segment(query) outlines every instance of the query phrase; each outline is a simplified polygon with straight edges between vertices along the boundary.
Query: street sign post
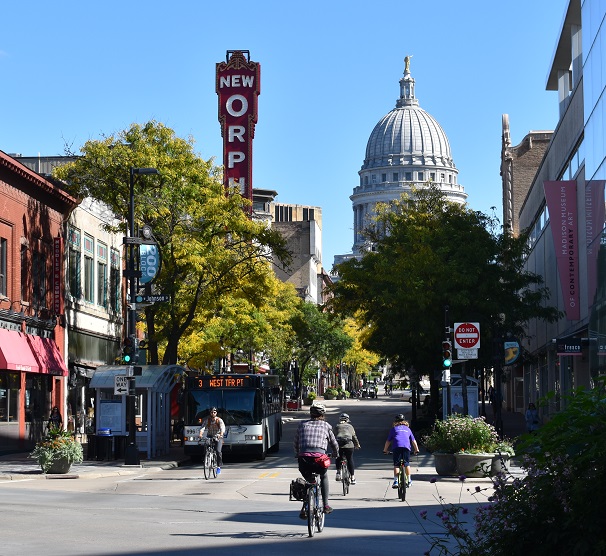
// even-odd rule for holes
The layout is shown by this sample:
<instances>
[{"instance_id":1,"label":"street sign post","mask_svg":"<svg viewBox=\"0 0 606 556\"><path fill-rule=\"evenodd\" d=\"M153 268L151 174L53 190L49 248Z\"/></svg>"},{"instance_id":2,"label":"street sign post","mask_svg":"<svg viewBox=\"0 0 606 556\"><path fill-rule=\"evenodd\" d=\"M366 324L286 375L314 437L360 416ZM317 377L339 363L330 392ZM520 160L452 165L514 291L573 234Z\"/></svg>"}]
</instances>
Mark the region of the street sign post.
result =
<instances>
[{"instance_id":1,"label":"street sign post","mask_svg":"<svg viewBox=\"0 0 606 556\"><path fill-rule=\"evenodd\" d=\"M126 375L116 375L114 378L115 382L114 387L114 395L126 395L128 391L128 380Z\"/></svg>"},{"instance_id":2,"label":"street sign post","mask_svg":"<svg viewBox=\"0 0 606 556\"><path fill-rule=\"evenodd\" d=\"M467 322L465 323L455 323L454 330L454 337L455 347L458 349L463 349L480 348L480 327L479 323L471 323Z\"/></svg>"}]
</instances>

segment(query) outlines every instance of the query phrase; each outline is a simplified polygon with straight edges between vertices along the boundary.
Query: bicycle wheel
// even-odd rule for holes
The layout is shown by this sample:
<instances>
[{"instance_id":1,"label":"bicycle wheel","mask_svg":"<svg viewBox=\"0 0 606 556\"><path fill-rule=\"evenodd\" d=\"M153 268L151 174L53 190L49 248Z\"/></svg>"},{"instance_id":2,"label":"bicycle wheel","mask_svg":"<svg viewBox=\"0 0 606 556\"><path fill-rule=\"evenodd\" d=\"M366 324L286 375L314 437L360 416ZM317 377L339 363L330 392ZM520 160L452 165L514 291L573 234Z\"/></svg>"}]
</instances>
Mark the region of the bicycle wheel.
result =
<instances>
[{"instance_id":1,"label":"bicycle wheel","mask_svg":"<svg viewBox=\"0 0 606 556\"><path fill-rule=\"evenodd\" d=\"M315 514L316 524L318 532L322 532L324 527L325 514L323 504L320 498L319 489L317 486L315 490L315 495L316 509Z\"/></svg>"},{"instance_id":2,"label":"bicycle wheel","mask_svg":"<svg viewBox=\"0 0 606 556\"><path fill-rule=\"evenodd\" d=\"M342 465L341 468L341 479L343 491L343 495L346 496L349 492L350 481L350 477L349 472L346 465Z\"/></svg>"},{"instance_id":3,"label":"bicycle wheel","mask_svg":"<svg viewBox=\"0 0 606 556\"><path fill-rule=\"evenodd\" d=\"M314 536L316 528L316 499L315 488L318 488L313 486L308 488L307 497L307 510L308 532L310 537Z\"/></svg>"},{"instance_id":4,"label":"bicycle wheel","mask_svg":"<svg viewBox=\"0 0 606 556\"><path fill-rule=\"evenodd\" d=\"M406 493L407 487L406 477L405 473L403 469L400 469L400 471L398 479L398 495L401 501L405 501L406 497Z\"/></svg>"},{"instance_id":5,"label":"bicycle wheel","mask_svg":"<svg viewBox=\"0 0 606 556\"><path fill-rule=\"evenodd\" d=\"M212 462L212 455L211 451L208 447L207 449L204 458L204 476L207 481L210 478Z\"/></svg>"},{"instance_id":6,"label":"bicycle wheel","mask_svg":"<svg viewBox=\"0 0 606 556\"><path fill-rule=\"evenodd\" d=\"M215 450L213 450L212 453L211 469L213 477L214 478L218 477L217 476L217 454Z\"/></svg>"}]
</instances>

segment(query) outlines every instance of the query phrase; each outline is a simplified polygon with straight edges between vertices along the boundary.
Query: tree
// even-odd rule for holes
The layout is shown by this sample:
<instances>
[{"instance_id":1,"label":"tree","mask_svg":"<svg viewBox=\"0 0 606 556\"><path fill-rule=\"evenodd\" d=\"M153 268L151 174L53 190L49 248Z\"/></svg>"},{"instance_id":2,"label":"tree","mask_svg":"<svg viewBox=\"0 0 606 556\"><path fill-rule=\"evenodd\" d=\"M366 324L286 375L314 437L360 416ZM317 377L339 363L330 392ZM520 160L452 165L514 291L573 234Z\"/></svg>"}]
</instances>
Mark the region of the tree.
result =
<instances>
[{"instance_id":1,"label":"tree","mask_svg":"<svg viewBox=\"0 0 606 556\"><path fill-rule=\"evenodd\" d=\"M293 315L290 323L295 334L293 345L293 358L297 364L294 383L297 395L300 395L303 382L314 377L309 364L313 361L320 363L335 363L341 360L354 341L343 329L341 320L321 311L314 303L303 303L298 312Z\"/></svg>"},{"instance_id":2,"label":"tree","mask_svg":"<svg viewBox=\"0 0 606 556\"><path fill-rule=\"evenodd\" d=\"M83 155L72 163L55 169L55 176L65 181L69 190L80 198L90 196L105 203L113 213L127 222L129 203L129 168L152 167L159 171L159 176L149 175L135 184L135 220L138 227L145 223L151 226L162 256L162 268L154 283L155 290L169 295L170 303L153 305L145 309L145 318L149 337L152 363L158 363L161 351L163 364L179 362L179 343L182 337L205 325L198 317L216 312L226 296L234 295L257 300L269 291L269 259L286 264L289 259L284 240L278 233L247 217L249 204L235 191L225 194L220 171L211 161L204 161L195 154L193 139L178 139L171 129L152 121L142 126L135 123L128 129L96 141L89 141L81 148Z\"/></svg>"},{"instance_id":3,"label":"tree","mask_svg":"<svg viewBox=\"0 0 606 556\"><path fill-rule=\"evenodd\" d=\"M497 221L480 212L449 202L437 187L430 184L413 191L413 196L379 207L376 221L366 230L367 238L374 247L359 260L352 259L337 266L340 279L332 286L334 309L343 314L353 314L359 310L365 330L365 347L389 359L396 368L415 369L421 375L428 375L432 381L432 401L437 404L437 382L434 371L441 370L441 343L444 338L444 309L447 305L453 322L470 320L482 322L482 345L489 346L497 330L506 330L518 336L523 334L523 323L532 317L555 321L559 314L555 308L547 306L550 291L543 287L541 277L525 271L523 265L527 249L527 236L522 234L517 238L496 232ZM490 367L492 353L483 350L482 356Z\"/></svg>"},{"instance_id":4,"label":"tree","mask_svg":"<svg viewBox=\"0 0 606 556\"><path fill-rule=\"evenodd\" d=\"M379 355L368 350L363 347L363 340L362 329L355 319L350 317L345 320L344 325L344 330L352 339L352 345L346 352L343 357L343 362L350 371L350 388L357 388L357 384L360 377L366 375L379 363L380 359Z\"/></svg>"}]
</instances>

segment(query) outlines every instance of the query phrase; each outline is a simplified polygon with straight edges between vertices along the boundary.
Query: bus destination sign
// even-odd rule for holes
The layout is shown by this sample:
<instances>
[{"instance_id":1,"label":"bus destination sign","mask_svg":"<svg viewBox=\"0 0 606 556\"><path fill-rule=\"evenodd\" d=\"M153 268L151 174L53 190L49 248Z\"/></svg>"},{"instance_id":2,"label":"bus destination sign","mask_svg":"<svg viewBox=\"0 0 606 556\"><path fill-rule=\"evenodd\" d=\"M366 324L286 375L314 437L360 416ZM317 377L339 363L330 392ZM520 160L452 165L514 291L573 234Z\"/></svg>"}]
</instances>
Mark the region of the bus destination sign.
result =
<instances>
[{"instance_id":1,"label":"bus destination sign","mask_svg":"<svg viewBox=\"0 0 606 556\"><path fill-rule=\"evenodd\" d=\"M210 375L206 376L192 377L191 380L190 386L194 388L236 388L249 387L253 386L250 376L245 375Z\"/></svg>"}]
</instances>

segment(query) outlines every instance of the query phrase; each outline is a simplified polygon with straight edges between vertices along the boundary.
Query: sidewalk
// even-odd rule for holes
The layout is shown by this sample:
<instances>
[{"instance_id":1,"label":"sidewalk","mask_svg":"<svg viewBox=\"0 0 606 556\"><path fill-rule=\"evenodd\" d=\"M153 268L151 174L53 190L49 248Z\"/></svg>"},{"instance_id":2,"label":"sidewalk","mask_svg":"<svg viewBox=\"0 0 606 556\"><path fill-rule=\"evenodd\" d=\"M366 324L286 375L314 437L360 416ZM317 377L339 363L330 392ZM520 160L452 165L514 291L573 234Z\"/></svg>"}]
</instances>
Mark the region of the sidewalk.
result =
<instances>
[{"instance_id":1,"label":"sidewalk","mask_svg":"<svg viewBox=\"0 0 606 556\"><path fill-rule=\"evenodd\" d=\"M148 460L141 458L140 465L125 465L123 460L98 461L94 460L85 460L81 463L72 465L69 473L60 475L44 474L37 463L29 457L29 452L22 452L4 455L0 455L0 481L15 480L50 479L99 478L109 476L132 475L140 472L143 468L148 471L154 469L158 470L175 468L189 459L184 453L180 443L174 442L171 446L168 454Z\"/></svg>"}]
</instances>

